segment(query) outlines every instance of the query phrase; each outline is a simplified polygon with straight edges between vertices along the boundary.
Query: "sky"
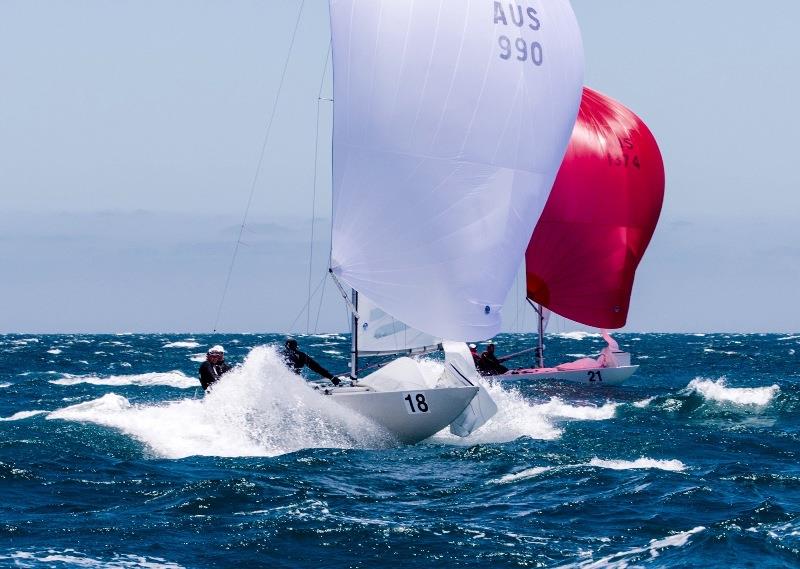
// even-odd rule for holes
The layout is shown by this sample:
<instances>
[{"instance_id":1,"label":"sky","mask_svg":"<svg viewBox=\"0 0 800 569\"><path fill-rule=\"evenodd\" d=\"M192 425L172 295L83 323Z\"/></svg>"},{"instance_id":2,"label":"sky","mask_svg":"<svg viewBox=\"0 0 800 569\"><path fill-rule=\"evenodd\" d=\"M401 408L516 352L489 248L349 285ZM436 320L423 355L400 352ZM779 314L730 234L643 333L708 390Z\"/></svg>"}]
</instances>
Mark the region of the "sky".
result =
<instances>
[{"instance_id":1,"label":"sky","mask_svg":"<svg viewBox=\"0 0 800 569\"><path fill-rule=\"evenodd\" d=\"M330 96L328 8L326 0L104 1L0 0L0 333L171 331L202 332L321 331L346 330L346 310L333 283L325 281L330 225L330 177L313 174L330 170L330 103L317 98ZM660 144L667 172L666 198L659 226L638 272L626 331L787 332L800 330L800 175L796 159L800 121L794 105L800 82L794 24L800 17L800 2L776 0L755 5L737 0L572 0L584 36L587 84L626 104L647 122ZM530 330L533 318L524 311L518 281L504 310L506 331ZM249 213L229 282L229 269L245 211ZM275 110L258 177L254 179L274 106ZM295 22L299 22L294 45L289 49ZM216 314L228 283L219 322ZM561 328L581 328L562 321Z\"/></svg>"}]
</instances>

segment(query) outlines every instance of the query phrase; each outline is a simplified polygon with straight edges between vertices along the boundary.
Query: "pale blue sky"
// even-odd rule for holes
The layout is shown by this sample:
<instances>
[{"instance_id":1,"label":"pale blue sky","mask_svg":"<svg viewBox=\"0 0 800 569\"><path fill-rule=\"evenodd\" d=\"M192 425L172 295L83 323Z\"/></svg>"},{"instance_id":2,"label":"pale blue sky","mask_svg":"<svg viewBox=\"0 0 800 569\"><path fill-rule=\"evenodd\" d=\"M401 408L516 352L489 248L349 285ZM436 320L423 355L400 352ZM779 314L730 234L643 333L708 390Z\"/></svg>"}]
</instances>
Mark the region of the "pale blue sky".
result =
<instances>
[{"instance_id":1,"label":"pale blue sky","mask_svg":"<svg viewBox=\"0 0 800 569\"><path fill-rule=\"evenodd\" d=\"M0 332L211 330L301 0L201 1L0 0L0 264ZM800 179L796 158L800 121L794 109L800 78L794 24L800 17L800 2L777 0L755 5L741 1L574 0L586 47L586 83L627 104L645 119L659 140L666 162L668 185L662 221L638 275L627 329L677 331L787 331L800 329L800 304L795 297L800 271ZM317 101L329 42L327 0L306 0L245 235L221 322L222 331L287 330L307 300ZM329 179L324 174L317 185L313 288L323 277L327 259L330 193ZM338 331L346 326L344 308L328 282L317 328ZM329 171L330 106L322 103L319 172ZM318 295L310 319L302 312L294 328L316 327ZM511 329L520 323L513 298L505 312Z\"/></svg>"}]
</instances>

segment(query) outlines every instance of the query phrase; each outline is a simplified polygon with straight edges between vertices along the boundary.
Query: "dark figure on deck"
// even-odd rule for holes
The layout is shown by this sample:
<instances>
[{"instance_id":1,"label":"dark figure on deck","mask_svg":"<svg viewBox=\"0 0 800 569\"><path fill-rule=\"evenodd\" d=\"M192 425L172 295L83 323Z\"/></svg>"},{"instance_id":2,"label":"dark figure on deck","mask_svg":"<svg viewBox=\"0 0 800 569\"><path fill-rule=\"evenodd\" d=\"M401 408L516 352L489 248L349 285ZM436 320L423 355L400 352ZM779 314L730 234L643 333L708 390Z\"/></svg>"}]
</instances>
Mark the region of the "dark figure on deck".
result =
<instances>
[{"instance_id":1,"label":"dark figure on deck","mask_svg":"<svg viewBox=\"0 0 800 569\"><path fill-rule=\"evenodd\" d=\"M508 370L495 355L495 344L490 343L481 355L479 365L479 372L483 375L498 375L506 373Z\"/></svg>"},{"instance_id":2,"label":"dark figure on deck","mask_svg":"<svg viewBox=\"0 0 800 569\"><path fill-rule=\"evenodd\" d=\"M200 381L203 388L206 391L226 373L232 368L224 360L224 348L218 344L209 349L207 353L206 360L199 368Z\"/></svg>"},{"instance_id":3,"label":"dark figure on deck","mask_svg":"<svg viewBox=\"0 0 800 569\"><path fill-rule=\"evenodd\" d=\"M338 385L340 381L318 363L309 355L299 350L297 342L294 338L290 338L285 341L285 346L282 351L282 355L287 365L297 373L307 366L313 371L325 378L331 380L334 385Z\"/></svg>"}]
</instances>

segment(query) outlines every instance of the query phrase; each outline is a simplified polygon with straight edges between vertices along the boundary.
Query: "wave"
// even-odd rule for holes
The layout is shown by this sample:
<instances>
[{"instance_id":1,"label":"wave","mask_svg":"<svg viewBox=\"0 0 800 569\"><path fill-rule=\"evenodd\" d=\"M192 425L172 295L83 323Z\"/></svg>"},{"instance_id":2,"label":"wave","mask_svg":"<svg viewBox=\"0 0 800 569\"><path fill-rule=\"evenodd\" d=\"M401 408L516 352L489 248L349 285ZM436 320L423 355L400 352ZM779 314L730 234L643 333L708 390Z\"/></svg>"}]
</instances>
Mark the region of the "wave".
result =
<instances>
[{"instance_id":1,"label":"wave","mask_svg":"<svg viewBox=\"0 0 800 569\"><path fill-rule=\"evenodd\" d=\"M596 333L583 331L573 331L569 332L564 332L551 334L554 336L559 338L577 340L583 340L587 338L600 338L602 337L600 333Z\"/></svg>"},{"instance_id":2,"label":"wave","mask_svg":"<svg viewBox=\"0 0 800 569\"><path fill-rule=\"evenodd\" d=\"M199 380L188 376L178 370L168 372L155 372L139 374L102 377L91 375L80 375L64 374L63 378L48 381L52 384L69 386L80 384L86 384L102 386L137 386L141 387L164 386L185 389L200 387Z\"/></svg>"},{"instance_id":3,"label":"wave","mask_svg":"<svg viewBox=\"0 0 800 569\"><path fill-rule=\"evenodd\" d=\"M685 391L691 393L696 393L707 400L722 403L727 403L737 405L757 406L762 407L768 405L780 391L780 387L776 385L752 388L739 388L727 387L725 377L715 381L709 379L697 378L689 383Z\"/></svg>"},{"instance_id":4,"label":"wave","mask_svg":"<svg viewBox=\"0 0 800 569\"><path fill-rule=\"evenodd\" d=\"M17 551L4 555L0 553L0 560L6 560L13 561L14 566L26 567L42 565L50 567L82 567L96 569L105 567L123 569L183 569L183 566L168 561L161 558L124 554L115 554L110 560L102 560L89 557L84 554L72 549L60 551L49 549L51 550L33 552L29 551Z\"/></svg>"},{"instance_id":5,"label":"wave","mask_svg":"<svg viewBox=\"0 0 800 569\"><path fill-rule=\"evenodd\" d=\"M186 340L182 341L171 342L164 345L163 344L163 348L185 348L192 349L197 348L201 345L199 343L193 340Z\"/></svg>"},{"instance_id":6,"label":"wave","mask_svg":"<svg viewBox=\"0 0 800 569\"><path fill-rule=\"evenodd\" d=\"M616 470L645 469L658 469L667 471L680 472L684 471L687 467L679 460L660 460L643 457L634 461L614 460L606 460L597 458L593 458L587 465L600 468Z\"/></svg>"},{"instance_id":7,"label":"wave","mask_svg":"<svg viewBox=\"0 0 800 569\"><path fill-rule=\"evenodd\" d=\"M6 382L2 382L4 383L0 383L0 388L7 388L11 386L13 384Z\"/></svg>"},{"instance_id":8,"label":"wave","mask_svg":"<svg viewBox=\"0 0 800 569\"><path fill-rule=\"evenodd\" d=\"M543 415L550 417L570 419L595 421L606 420L614 418L618 404L617 403L609 402L600 407L589 405L570 405L557 397L553 397L547 403L541 404L535 406L536 410Z\"/></svg>"},{"instance_id":9,"label":"wave","mask_svg":"<svg viewBox=\"0 0 800 569\"><path fill-rule=\"evenodd\" d=\"M34 410L30 411L24 411L18 412L8 417L0 417L0 421L15 421L22 420L38 415L48 413L48 411L40 410Z\"/></svg>"},{"instance_id":10,"label":"wave","mask_svg":"<svg viewBox=\"0 0 800 569\"><path fill-rule=\"evenodd\" d=\"M47 353L54 355L58 355L62 353L62 350L57 348L55 348L47 350Z\"/></svg>"},{"instance_id":11,"label":"wave","mask_svg":"<svg viewBox=\"0 0 800 569\"><path fill-rule=\"evenodd\" d=\"M637 401L632 403L633 406L637 408L645 408L649 406L656 398L657 397L651 397L643 400Z\"/></svg>"},{"instance_id":12,"label":"wave","mask_svg":"<svg viewBox=\"0 0 800 569\"><path fill-rule=\"evenodd\" d=\"M617 470L632 470L655 469L676 472L683 472L687 467L679 460L662 460L643 457L633 461L600 459L595 457L587 463L569 464L557 466L539 466L526 469L519 472L505 475L498 479L488 481L492 484L507 484L536 477L546 472L557 470L563 470L590 467Z\"/></svg>"},{"instance_id":13,"label":"wave","mask_svg":"<svg viewBox=\"0 0 800 569\"><path fill-rule=\"evenodd\" d=\"M589 560L577 564L569 565L569 567L577 567L581 569L598 569L603 568L610 569L624 569L628 567L640 557L647 554L650 559L660 556L661 550L673 547L682 547L686 545L691 537L705 530L705 526L698 526L690 530L674 534L658 540L654 539L650 541L648 545L643 547L635 548L607 556L597 560Z\"/></svg>"},{"instance_id":14,"label":"wave","mask_svg":"<svg viewBox=\"0 0 800 569\"><path fill-rule=\"evenodd\" d=\"M552 470L552 467L533 467L516 473L505 475L498 479L490 481L490 483L499 484L506 484L535 477L545 472Z\"/></svg>"},{"instance_id":15,"label":"wave","mask_svg":"<svg viewBox=\"0 0 800 569\"><path fill-rule=\"evenodd\" d=\"M395 443L390 436L374 424L315 392L311 385L287 369L274 348L259 347L252 350L243 363L224 376L204 398L179 400L155 405L135 405L124 397L111 393L97 399L67 407L50 413L46 418L97 424L115 429L141 442L157 456L174 459L197 455L234 457L247 456L275 456L307 448L384 448Z\"/></svg>"}]
</instances>

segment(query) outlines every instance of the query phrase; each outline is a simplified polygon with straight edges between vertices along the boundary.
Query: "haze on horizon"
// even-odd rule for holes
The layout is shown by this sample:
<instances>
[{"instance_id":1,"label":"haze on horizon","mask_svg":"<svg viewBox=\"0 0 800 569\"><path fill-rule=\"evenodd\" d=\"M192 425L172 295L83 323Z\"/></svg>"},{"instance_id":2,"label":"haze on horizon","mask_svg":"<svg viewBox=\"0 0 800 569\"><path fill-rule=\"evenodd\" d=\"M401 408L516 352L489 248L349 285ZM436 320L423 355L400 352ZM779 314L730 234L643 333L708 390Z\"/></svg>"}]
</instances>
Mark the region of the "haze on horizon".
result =
<instances>
[{"instance_id":1,"label":"haze on horizon","mask_svg":"<svg viewBox=\"0 0 800 569\"><path fill-rule=\"evenodd\" d=\"M6 0L0 4L0 227L0 333L166 331L210 332L214 324L301 0L211 2L135 0L67 2ZM572 0L584 34L587 84L625 103L645 120L660 143L667 171L666 197L660 224L637 275L627 331L784 332L800 331L800 305L795 296L800 273L800 177L794 155L800 122L793 103L800 83L794 25L800 15L800 3L781 0L757 6L741 1L615 1ZM317 95L330 96L328 8L326 0L305 0L298 30L219 327L220 331L337 331L347 329L346 311L332 282L325 283L330 225L330 104L322 101L317 141ZM507 331L529 331L534 318L521 306L522 282L513 289L504 312ZM310 287L317 291L309 311L303 311ZM315 187L314 162L317 147L319 176Z\"/></svg>"}]
</instances>

